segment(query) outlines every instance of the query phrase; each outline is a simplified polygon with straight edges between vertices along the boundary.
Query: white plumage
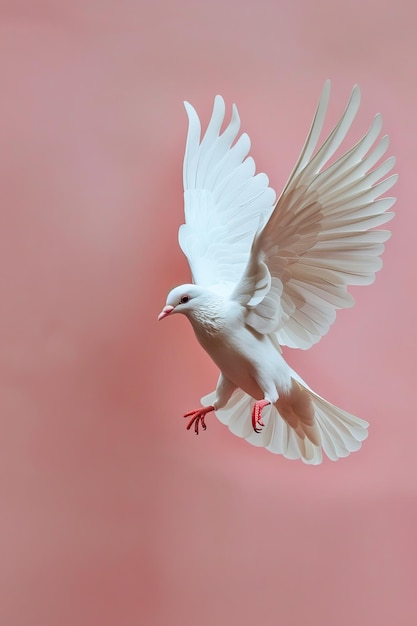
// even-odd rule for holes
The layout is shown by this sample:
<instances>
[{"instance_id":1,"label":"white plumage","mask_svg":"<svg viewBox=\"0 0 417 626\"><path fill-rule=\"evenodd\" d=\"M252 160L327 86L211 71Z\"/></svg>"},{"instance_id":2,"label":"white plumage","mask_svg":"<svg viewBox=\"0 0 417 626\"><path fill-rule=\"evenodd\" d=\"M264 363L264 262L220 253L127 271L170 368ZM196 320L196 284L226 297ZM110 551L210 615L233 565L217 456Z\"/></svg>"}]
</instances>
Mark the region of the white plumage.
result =
<instances>
[{"instance_id":1,"label":"white plumage","mask_svg":"<svg viewBox=\"0 0 417 626\"><path fill-rule=\"evenodd\" d=\"M201 344L218 366L221 372L216 391L201 400L205 407L189 413L190 425L205 427L205 414L212 410L231 431L251 443L292 459L301 458L305 463L318 464L322 459L322 450L333 461L358 449L367 435L367 423L330 404L311 390L283 359L281 345L306 349L320 340L334 321L337 309L353 306L353 299L346 287L372 283L382 264L380 257L390 233L377 228L394 216L389 211L396 199L383 196L397 180L395 175L388 176L396 160L392 157L380 162L388 147L388 136L378 139L383 121L378 114L363 138L336 159L332 159L348 132L359 108L360 94L357 85L339 122L322 144L318 145L330 94L329 80L324 87L310 131L298 161L278 201L265 174L255 174L255 164L249 153L250 141L246 133L239 136L240 120L234 105L230 124L221 132L225 114L224 100L216 96L210 122L202 139L200 121L192 106L185 102L189 125L183 171L185 210L185 223L179 229L179 243L189 262L194 284L182 285L171 291L159 319L176 312L187 315Z\"/></svg>"}]
</instances>

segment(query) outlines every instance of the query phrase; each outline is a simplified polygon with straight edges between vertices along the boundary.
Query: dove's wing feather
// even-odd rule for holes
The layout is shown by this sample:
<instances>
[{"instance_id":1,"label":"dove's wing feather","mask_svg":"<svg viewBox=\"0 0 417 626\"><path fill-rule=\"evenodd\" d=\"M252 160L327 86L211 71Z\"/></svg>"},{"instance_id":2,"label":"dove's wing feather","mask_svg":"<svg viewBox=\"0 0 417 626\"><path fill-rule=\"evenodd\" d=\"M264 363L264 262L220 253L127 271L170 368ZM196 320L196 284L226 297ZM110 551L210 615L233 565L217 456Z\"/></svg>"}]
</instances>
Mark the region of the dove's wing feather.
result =
<instances>
[{"instance_id":1,"label":"dove's wing feather","mask_svg":"<svg viewBox=\"0 0 417 626\"><path fill-rule=\"evenodd\" d=\"M262 218L266 219L272 212L276 196L274 191L268 186L268 177L264 174L255 174L255 164L252 158L247 156L250 148L250 138L244 133L238 138L240 123L237 109L234 105L231 120L222 134L221 131L225 115L225 106L222 98L218 95L215 99L212 115L204 136L200 141L201 127L197 113L190 104L185 103L189 124L183 170L185 212L185 223L180 227L179 234L180 245L189 262L194 282L202 286L223 287L226 292L231 291L242 275L248 260L253 237Z\"/></svg>"},{"instance_id":2,"label":"dove's wing feather","mask_svg":"<svg viewBox=\"0 0 417 626\"><path fill-rule=\"evenodd\" d=\"M373 230L389 220L394 215L388 212L396 198L382 197L396 181L396 176L387 176L396 162L393 156L375 168L388 148L388 137L377 140L381 130L381 117L377 114L367 134L350 149L329 164L348 132L358 109L360 97L359 88L355 87L343 116L318 150L316 148L328 101L329 87L326 83L309 135L296 166L266 225L256 233L246 270L231 296L247 308L247 323L257 331L266 334L274 333L280 344L295 347L308 348L325 334L335 319L336 309L352 306L354 300L347 290L348 285L371 284L382 265L380 257L390 233L385 230ZM266 285L266 267L270 276L269 285L260 293L259 286L261 278Z\"/></svg>"}]
</instances>

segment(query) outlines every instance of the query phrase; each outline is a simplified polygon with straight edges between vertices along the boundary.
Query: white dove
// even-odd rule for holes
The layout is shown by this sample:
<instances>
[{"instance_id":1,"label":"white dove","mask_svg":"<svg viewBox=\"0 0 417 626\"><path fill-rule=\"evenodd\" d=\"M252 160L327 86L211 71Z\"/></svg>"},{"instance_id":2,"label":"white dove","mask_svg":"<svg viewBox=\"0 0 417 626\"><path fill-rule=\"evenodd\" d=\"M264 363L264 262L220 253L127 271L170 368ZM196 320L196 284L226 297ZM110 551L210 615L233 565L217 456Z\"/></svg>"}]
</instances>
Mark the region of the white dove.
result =
<instances>
[{"instance_id":1,"label":"white dove","mask_svg":"<svg viewBox=\"0 0 417 626\"><path fill-rule=\"evenodd\" d=\"M392 218L393 214L388 212L396 198L382 196L396 181L397 175L387 176L396 162L392 156L377 166L388 147L388 136L377 139L381 131L381 115L375 117L368 132L351 148L330 162L349 130L359 108L360 92L356 85L340 121L318 149L318 142L324 121L330 93L330 84L326 81L311 128L295 167L278 201L265 173L255 174L255 163L249 154L250 140L245 133L239 137L240 121L235 105L229 126L221 133L226 106L221 96L216 96L211 118L202 141L200 121L193 107L185 102L189 123L183 170L185 222L179 229L179 243L189 262L194 283L181 285L171 290L158 320L178 312L187 316L200 343L221 370L216 391L202 399L203 407L185 414L198 435L199 425L206 430L205 415L212 411L235 434L254 444L291 459L301 458L307 464L321 464L323 451L333 461L359 449L367 434L368 423L334 406L312 391L284 360L280 346L307 349L320 340L335 319L337 308L352 307L354 301L346 286L371 284L382 265L380 258L390 231L374 229Z\"/></svg>"}]
</instances>

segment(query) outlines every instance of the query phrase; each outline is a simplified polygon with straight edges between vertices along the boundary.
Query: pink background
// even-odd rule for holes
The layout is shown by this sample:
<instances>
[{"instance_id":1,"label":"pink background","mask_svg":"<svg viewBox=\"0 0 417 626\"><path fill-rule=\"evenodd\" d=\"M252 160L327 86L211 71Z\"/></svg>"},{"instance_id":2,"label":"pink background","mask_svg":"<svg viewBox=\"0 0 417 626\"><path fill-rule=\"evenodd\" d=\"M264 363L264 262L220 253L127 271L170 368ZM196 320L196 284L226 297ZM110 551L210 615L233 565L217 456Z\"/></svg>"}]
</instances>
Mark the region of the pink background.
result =
<instances>
[{"instance_id":1,"label":"pink background","mask_svg":"<svg viewBox=\"0 0 417 626\"><path fill-rule=\"evenodd\" d=\"M417 623L416 382L416 152L417 120L415 0L388 2L384 0L251 1L131 0L12 0L0 2L0 192L1 196L0 417L0 626L187 626L410 625ZM212 416L206 433L198 438L185 431L182 413L198 406L200 397L215 386L217 371L197 344L186 319L155 321L170 287L189 280L188 268L175 240L182 215L181 169L186 127L183 99L191 100L206 121L216 92L237 103L259 170L267 172L278 192L286 180L304 140L324 79L333 79L330 120L335 122L355 81L360 84L364 98L353 136L362 133L379 110L398 162L397 213L384 257L385 266L372 287L354 290L356 308L341 312L329 334L310 352L287 352L290 362L320 394L371 422L370 436L360 452L345 460L313 468L272 455L235 438Z\"/></svg>"}]
</instances>

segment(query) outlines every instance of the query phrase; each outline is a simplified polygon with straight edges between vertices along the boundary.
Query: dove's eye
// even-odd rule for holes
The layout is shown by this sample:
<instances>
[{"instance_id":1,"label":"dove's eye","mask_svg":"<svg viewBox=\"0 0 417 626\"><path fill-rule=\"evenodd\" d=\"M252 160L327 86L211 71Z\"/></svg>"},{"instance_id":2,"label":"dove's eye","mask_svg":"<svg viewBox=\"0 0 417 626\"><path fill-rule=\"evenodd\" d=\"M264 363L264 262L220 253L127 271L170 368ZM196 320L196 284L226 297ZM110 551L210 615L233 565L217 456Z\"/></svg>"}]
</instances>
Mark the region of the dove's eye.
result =
<instances>
[{"instance_id":1,"label":"dove's eye","mask_svg":"<svg viewBox=\"0 0 417 626\"><path fill-rule=\"evenodd\" d=\"M190 298L188 295L185 295L180 298L180 302L181 304L185 304L185 303L189 302Z\"/></svg>"}]
</instances>

